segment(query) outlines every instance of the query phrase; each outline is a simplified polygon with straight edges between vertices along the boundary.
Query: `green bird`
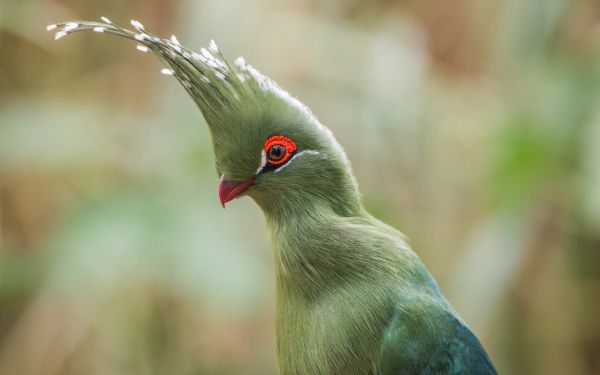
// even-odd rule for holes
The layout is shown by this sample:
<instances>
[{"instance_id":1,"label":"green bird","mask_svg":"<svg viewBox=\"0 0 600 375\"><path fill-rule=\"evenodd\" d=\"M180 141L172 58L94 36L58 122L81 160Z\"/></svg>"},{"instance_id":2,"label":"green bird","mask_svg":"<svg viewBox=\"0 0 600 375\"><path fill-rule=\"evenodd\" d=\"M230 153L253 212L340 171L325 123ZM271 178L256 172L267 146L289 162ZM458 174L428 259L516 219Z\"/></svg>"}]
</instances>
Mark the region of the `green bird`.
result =
<instances>
[{"instance_id":1,"label":"green bird","mask_svg":"<svg viewBox=\"0 0 600 375\"><path fill-rule=\"evenodd\" d=\"M420 259L408 246L402 233L373 217L365 209L347 157L329 129L322 125L307 107L241 58L230 64L213 41L198 54L181 45L177 38L163 39L152 34L139 22L131 21L134 30L124 29L102 16L102 22L76 21L49 25L48 30L56 29L56 39L80 30L90 30L118 35L138 42L137 49L143 52L153 52L167 67L161 72L175 77L198 105L210 129L219 179L218 194L222 205L238 197L247 195L254 199L264 213L272 244L276 279L276 328L278 369L283 375L345 374L497 374L481 343L453 309Z\"/></svg>"}]
</instances>

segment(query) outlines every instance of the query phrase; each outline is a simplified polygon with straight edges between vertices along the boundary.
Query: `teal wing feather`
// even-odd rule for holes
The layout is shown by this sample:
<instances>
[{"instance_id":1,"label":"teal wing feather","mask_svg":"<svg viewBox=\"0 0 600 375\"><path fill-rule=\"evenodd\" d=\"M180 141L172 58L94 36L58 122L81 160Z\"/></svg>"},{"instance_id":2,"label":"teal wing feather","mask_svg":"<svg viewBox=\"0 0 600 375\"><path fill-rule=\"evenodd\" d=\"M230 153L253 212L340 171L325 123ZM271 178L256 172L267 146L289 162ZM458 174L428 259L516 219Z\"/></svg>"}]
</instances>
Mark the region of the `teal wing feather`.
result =
<instances>
[{"instance_id":1,"label":"teal wing feather","mask_svg":"<svg viewBox=\"0 0 600 375\"><path fill-rule=\"evenodd\" d=\"M477 338L452 312L446 309L432 306L433 310L421 310L421 314L401 309L397 310L384 332L380 358L381 375L421 374L426 375L445 374L478 375L498 375L486 352Z\"/></svg>"}]
</instances>

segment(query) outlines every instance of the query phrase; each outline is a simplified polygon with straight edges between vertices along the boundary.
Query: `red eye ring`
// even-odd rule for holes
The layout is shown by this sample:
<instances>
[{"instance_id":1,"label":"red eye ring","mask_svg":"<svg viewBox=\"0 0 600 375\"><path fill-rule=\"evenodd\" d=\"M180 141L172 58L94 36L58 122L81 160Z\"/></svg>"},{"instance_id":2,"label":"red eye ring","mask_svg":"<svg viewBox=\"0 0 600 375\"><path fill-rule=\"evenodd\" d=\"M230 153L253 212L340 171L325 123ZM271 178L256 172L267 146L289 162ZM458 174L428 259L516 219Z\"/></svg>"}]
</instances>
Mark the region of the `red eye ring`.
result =
<instances>
[{"instance_id":1,"label":"red eye ring","mask_svg":"<svg viewBox=\"0 0 600 375\"><path fill-rule=\"evenodd\" d=\"M264 146L264 151L267 156L270 150L273 146L283 146L285 150L285 154L280 160L274 160L267 158L268 163L274 165L279 165L285 163L297 149L296 144L290 138L283 136L272 136L265 141Z\"/></svg>"}]
</instances>

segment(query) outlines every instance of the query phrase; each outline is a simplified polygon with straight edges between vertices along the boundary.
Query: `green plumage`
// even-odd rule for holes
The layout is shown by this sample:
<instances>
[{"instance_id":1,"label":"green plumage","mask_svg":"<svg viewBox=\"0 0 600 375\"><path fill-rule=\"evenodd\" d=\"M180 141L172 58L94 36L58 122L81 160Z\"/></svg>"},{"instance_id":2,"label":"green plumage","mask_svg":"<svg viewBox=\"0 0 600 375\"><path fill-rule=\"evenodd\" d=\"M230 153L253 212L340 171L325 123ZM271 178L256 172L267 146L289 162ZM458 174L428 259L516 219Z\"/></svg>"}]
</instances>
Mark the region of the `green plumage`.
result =
<instances>
[{"instance_id":1,"label":"green plumage","mask_svg":"<svg viewBox=\"0 0 600 375\"><path fill-rule=\"evenodd\" d=\"M214 43L199 55L178 44L176 39L166 40L151 35L139 23L133 22L136 32L123 29L106 20L102 23L88 22L61 23L59 35L85 29L111 33L133 39L146 46L166 63L201 109L211 130L218 174L229 181L239 182L253 179L253 185L244 192L254 199L264 212L271 237L276 276L277 355L280 374L496 374L483 347L444 298L435 282L416 254L407 245L401 233L372 217L363 207L358 188L345 154L328 129L321 125L308 109L266 77L239 59L234 65L228 64ZM273 135L283 135L295 141L298 151L282 168L259 173L264 158L263 143Z\"/></svg>"}]
</instances>

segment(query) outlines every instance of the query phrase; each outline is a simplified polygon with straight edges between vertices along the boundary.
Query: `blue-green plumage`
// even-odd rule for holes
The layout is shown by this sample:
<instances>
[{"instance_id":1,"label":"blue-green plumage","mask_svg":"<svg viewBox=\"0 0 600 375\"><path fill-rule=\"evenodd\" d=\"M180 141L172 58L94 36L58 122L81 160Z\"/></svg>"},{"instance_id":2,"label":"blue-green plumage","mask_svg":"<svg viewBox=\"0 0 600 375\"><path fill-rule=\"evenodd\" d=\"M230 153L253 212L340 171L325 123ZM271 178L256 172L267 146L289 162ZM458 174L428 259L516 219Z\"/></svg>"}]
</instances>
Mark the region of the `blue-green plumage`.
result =
<instances>
[{"instance_id":1,"label":"blue-green plumage","mask_svg":"<svg viewBox=\"0 0 600 375\"><path fill-rule=\"evenodd\" d=\"M277 351L279 371L283 375L376 374L450 374L483 375L496 373L484 349L442 295L437 285L417 255L410 249L401 233L372 217L362 205L358 188L345 154L329 130L301 103L241 59L230 66L214 43L199 54L180 45L176 38L164 39L151 35L138 21L131 21L136 31L126 30L103 18L104 22L74 22L51 25L49 29L59 28L56 38L84 29L110 33L134 40L153 52L172 69L165 72L175 76L199 106L210 129L216 158L217 173L221 176L219 194L222 204L244 194L252 197L264 212L272 243L276 280Z\"/></svg>"},{"instance_id":2,"label":"blue-green plumage","mask_svg":"<svg viewBox=\"0 0 600 375\"><path fill-rule=\"evenodd\" d=\"M494 367L479 341L469 329L446 307L439 307L434 303L430 312L424 315L405 310L406 303L398 308L384 332L380 360L381 374L496 374Z\"/></svg>"}]
</instances>

